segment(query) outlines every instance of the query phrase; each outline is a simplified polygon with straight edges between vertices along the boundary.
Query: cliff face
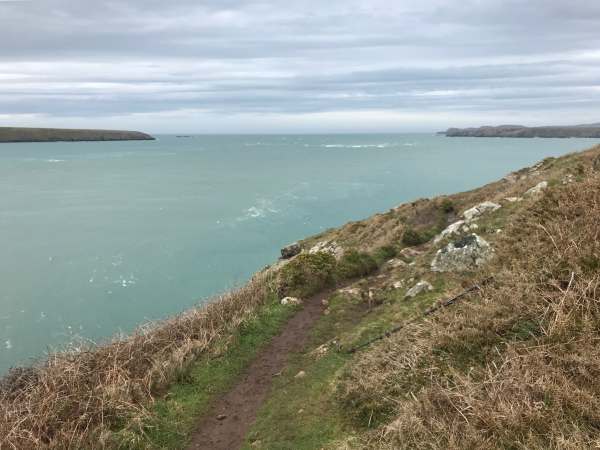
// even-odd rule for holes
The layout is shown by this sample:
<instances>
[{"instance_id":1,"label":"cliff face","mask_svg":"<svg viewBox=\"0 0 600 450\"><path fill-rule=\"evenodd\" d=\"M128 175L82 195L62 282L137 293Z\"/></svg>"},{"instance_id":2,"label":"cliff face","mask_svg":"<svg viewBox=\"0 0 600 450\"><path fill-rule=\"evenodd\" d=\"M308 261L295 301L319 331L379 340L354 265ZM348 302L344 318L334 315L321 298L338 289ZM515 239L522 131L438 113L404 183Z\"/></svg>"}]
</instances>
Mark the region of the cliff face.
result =
<instances>
[{"instance_id":1,"label":"cliff face","mask_svg":"<svg viewBox=\"0 0 600 450\"><path fill-rule=\"evenodd\" d=\"M154 140L155 138L145 133L134 131L106 130L64 129L38 128L0 127L0 143L15 142L46 142L69 141L106 141L129 140Z\"/></svg>"},{"instance_id":2,"label":"cliff face","mask_svg":"<svg viewBox=\"0 0 600 450\"><path fill-rule=\"evenodd\" d=\"M445 134L448 137L501 137L524 138L532 138L536 137L545 138L568 138L572 137L583 138L600 138L600 125L595 124L591 125L569 126L558 126L528 127L517 125L485 126L477 128L449 128Z\"/></svg>"}]
</instances>

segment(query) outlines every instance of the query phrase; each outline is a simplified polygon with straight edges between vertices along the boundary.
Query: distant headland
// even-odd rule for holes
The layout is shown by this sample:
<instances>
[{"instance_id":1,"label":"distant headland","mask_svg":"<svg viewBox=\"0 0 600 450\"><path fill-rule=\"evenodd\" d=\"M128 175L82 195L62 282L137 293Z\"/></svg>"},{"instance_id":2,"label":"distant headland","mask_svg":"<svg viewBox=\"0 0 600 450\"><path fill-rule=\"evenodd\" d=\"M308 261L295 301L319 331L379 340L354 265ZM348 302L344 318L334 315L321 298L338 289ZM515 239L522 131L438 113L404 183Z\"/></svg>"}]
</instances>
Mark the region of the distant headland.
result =
<instances>
[{"instance_id":1,"label":"distant headland","mask_svg":"<svg viewBox=\"0 0 600 450\"><path fill-rule=\"evenodd\" d=\"M449 128L447 131L438 133L450 137L492 137L517 138L600 138L600 122L593 124L568 126L551 126L529 127L517 125L484 126L476 128Z\"/></svg>"},{"instance_id":2,"label":"distant headland","mask_svg":"<svg viewBox=\"0 0 600 450\"><path fill-rule=\"evenodd\" d=\"M72 129L36 128L8 127L0 127L0 143L36 142L85 141L110 141L133 140L154 140L155 138L145 133L134 131L108 130Z\"/></svg>"}]
</instances>

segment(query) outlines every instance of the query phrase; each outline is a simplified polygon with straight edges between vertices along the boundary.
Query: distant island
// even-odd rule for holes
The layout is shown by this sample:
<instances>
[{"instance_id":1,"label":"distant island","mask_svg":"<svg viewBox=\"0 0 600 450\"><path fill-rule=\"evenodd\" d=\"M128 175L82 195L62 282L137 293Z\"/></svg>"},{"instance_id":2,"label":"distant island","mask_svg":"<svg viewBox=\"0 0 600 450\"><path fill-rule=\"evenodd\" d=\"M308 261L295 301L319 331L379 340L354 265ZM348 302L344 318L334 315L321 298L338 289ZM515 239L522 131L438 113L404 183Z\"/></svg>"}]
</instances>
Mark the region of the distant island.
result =
<instances>
[{"instance_id":1,"label":"distant island","mask_svg":"<svg viewBox=\"0 0 600 450\"><path fill-rule=\"evenodd\" d=\"M529 127L518 125L484 126L476 128L449 128L447 131L438 133L449 137L492 137L517 138L600 138L600 123L592 124L568 126L551 126Z\"/></svg>"},{"instance_id":2,"label":"distant island","mask_svg":"<svg viewBox=\"0 0 600 450\"><path fill-rule=\"evenodd\" d=\"M68 129L40 128L4 127L0 127L0 143L37 142L82 141L110 141L133 140L154 140L155 138L145 133L134 131L108 130Z\"/></svg>"}]
</instances>

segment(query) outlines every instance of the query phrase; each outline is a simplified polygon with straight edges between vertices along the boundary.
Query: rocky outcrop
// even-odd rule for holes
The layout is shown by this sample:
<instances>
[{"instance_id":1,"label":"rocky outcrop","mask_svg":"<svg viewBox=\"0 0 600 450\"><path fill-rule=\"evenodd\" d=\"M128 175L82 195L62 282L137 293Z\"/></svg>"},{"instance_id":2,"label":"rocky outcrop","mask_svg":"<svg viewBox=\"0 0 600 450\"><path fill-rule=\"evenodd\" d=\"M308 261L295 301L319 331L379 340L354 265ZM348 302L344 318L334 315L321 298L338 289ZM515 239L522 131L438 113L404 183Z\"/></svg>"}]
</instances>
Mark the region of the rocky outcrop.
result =
<instances>
[{"instance_id":1,"label":"rocky outcrop","mask_svg":"<svg viewBox=\"0 0 600 450\"><path fill-rule=\"evenodd\" d=\"M480 216L488 212L491 212L501 208L501 205L490 201L485 201L467 210L462 214L466 222L469 222L475 220Z\"/></svg>"},{"instance_id":2,"label":"rocky outcrop","mask_svg":"<svg viewBox=\"0 0 600 450\"><path fill-rule=\"evenodd\" d=\"M434 239L434 244L436 244L447 238L451 237L451 236L469 232L478 229L478 225L474 223L479 217L487 212L492 212L502 207L501 205L488 201L486 201L475 206L467 210L463 213L464 220L460 220L451 224L438 235Z\"/></svg>"},{"instance_id":3,"label":"rocky outcrop","mask_svg":"<svg viewBox=\"0 0 600 450\"><path fill-rule=\"evenodd\" d=\"M281 249L281 259L289 259L301 253L302 249L299 244L296 242L286 246Z\"/></svg>"},{"instance_id":4,"label":"rocky outcrop","mask_svg":"<svg viewBox=\"0 0 600 450\"><path fill-rule=\"evenodd\" d=\"M548 185L547 181L542 181L535 186L531 188L525 192L525 195L535 195L539 194L548 187Z\"/></svg>"},{"instance_id":5,"label":"rocky outcrop","mask_svg":"<svg viewBox=\"0 0 600 450\"><path fill-rule=\"evenodd\" d=\"M422 293L432 291L434 288L429 282L422 280L415 285L406 292L405 297L406 298L413 298Z\"/></svg>"},{"instance_id":6,"label":"rocky outcrop","mask_svg":"<svg viewBox=\"0 0 600 450\"><path fill-rule=\"evenodd\" d=\"M437 252L431 264L431 269L436 272L456 272L473 270L490 260L493 256L493 250L489 243L479 236L475 234L471 234L449 244Z\"/></svg>"},{"instance_id":7,"label":"rocky outcrop","mask_svg":"<svg viewBox=\"0 0 600 450\"><path fill-rule=\"evenodd\" d=\"M434 245L446 238L459 233L464 228L465 224L465 220L460 220L450 225L434 238Z\"/></svg>"},{"instance_id":8,"label":"rocky outcrop","mask_svg":"<svg viewBox=\"0 0 600 450\"><path fill-rule=\"evenodd\" d=\"M322 252L332 254L336 259L340 259L344 254L344 249L334 241L324 241L316 244L309 250L309 254L312 254Z\"/></svg>"}]
</instances>

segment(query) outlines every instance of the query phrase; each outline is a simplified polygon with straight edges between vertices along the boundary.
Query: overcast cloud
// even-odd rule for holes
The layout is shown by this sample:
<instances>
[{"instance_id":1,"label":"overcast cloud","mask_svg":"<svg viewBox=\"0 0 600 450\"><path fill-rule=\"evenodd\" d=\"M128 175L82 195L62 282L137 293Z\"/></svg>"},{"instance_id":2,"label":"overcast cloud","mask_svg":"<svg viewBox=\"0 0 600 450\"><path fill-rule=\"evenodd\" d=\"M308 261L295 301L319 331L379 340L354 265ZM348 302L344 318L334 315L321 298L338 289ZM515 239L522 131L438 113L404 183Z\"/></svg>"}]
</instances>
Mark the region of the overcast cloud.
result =
<instances>
[{"instance_id":1,"label":"overcast cloud","mask_svg":"<svg viewBox=\"0 0 600 450\"><path fill-rule=\"evenodd\" d=\"M600 2L589 0L362 0L247 1L243 0L179 1L140 0L120 1L56 0L0 1L0 125L131 128L155 132L227 132L433 131L445 127L518 122L530 125L600 122Z\"/></svg>"}]
</instances>

